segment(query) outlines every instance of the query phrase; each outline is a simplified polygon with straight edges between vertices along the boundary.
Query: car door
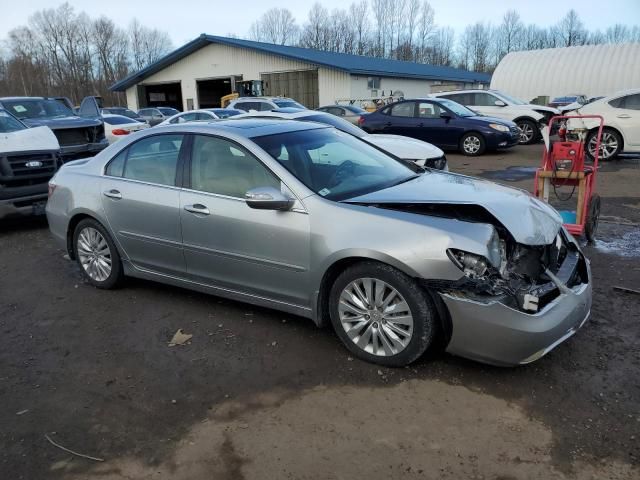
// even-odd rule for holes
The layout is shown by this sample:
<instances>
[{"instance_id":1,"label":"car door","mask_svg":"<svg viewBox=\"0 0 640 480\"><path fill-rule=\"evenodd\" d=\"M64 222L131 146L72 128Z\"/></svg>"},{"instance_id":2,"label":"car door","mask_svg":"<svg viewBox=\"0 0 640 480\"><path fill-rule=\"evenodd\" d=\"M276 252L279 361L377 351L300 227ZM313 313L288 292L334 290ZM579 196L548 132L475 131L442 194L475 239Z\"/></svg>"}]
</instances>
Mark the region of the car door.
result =
<instances>
[{"instance_id":1,"label":"car door","mask_svg":"<svg viewBox=\"0 0 640 480\"><path fill-rule=\"evenodd\" d=\"M183 144L184 136L176 134L161 134L146 137L128 146L114 157L108 164L101 184L103 209L111 229L133 265L138 268L174 275L183 275L185 270L180 223L180 189L176 185L176 177Z\"/></svg>"},{"instance_id":2,"label":"car door","mask_svg":"<svg viewBox=\"0 0 640 480\"><path fill-rule=\"evenodd\" d=\"M288 211L258 210L250 208L245 201L245 193L252 188L267 186L285 189L281 182L263 163L241 146L223 138L203 135L194 135L187 184L181 196L181 222L187 274L194 281L247 294L266 297L287 303L308 306L308 283L310 251L310 234L309 217L302 209Z\"/></svg>"},{"instance_id":3,"label":"car door","mask_svg":"<svg viewBox=\"0 0 640 480\"><path fill-rule=\"evenodd\" d=\"M458 134L456 132L455 117L444 110L437 103L429 101L418 101L416 113L418 121L418 130L420 139L438 146L448 146L457 145ZM442 117L443 112L449 116Z\"/></svg>"},{"instance_id":4,"label":"car door","mask_svg":"<svg viewBox=\"0 0 640 480\"><path fill-rule=\"evenodd\" d=\"M487 92L475 92L470 94L473 98L473 105L472 109L482 114L487 116L511 120L512 114L511 110L503 100L492 94ZM499 105L495 105L497 101Z\"/></svg>"},{"instance_id":5,"label":"car door","mask_svg":"<svg viewBox=\"0 0 640 480\"><path fill-rule=\"evenodd\" d=\"M420 139L421 134L419 125L420 121L415 117L416 105L416 101L403 101L392 105L389 111L389 116L380 133L402 135Z\"/></svg>"},{"instance_id":6,"label":"car door","mask_svg":"<svg viewBox=\"0 0 640 480\"><path fill-rule=\"evenodd\" d=\"M640 93L622 97L609 103L612 108L609 117L614 117L604 120L609 124L617 128L623 133L625 142L625 151L630 149L626 147L634 146L633 150L637 152L640 145Z\"/></svg>"}]
</instances>

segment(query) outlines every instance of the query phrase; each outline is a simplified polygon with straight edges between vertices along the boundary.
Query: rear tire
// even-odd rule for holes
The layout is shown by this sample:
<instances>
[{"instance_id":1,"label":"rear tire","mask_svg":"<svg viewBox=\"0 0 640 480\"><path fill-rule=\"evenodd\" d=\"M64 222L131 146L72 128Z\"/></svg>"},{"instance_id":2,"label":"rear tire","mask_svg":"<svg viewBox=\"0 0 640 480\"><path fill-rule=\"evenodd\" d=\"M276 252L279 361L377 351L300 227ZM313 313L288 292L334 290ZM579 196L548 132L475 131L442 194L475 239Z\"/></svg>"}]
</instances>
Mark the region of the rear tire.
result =
<instances>
[{"instance_id":1,"label":"rear tire","mask_svg":"<svg viewBox=\"0 0 640 480\"><path fill-rule=\"evenodd\" d=\"M122 283L124 276L121 258L111 237L104 227L94 219L88 218L79 222L74 231L73 238L73 247L76 260L86 279L97 288L108 289L116 288Z\"/></svg>"},{"instance_id":2,"label":"rear tire","mask_svg":"<svg viewBox=\"0 0 640 480\"><path fill-rule=\"evenodd\" d=\"M522 119L524 120L518 120L516 124L520 130L519 145L526 145L534 143L539 139L540 134L540 130L534 122L530 120Z\"/></svg>"},{"instance_id":3,"label":"rear tire","mask_svg":"<svg viewBox=\"0 0 640 480\"><path fill-rule=\"evenodd\" d=\"M391 367L400 367L408 365L423 355L432 342L437 330L437 313L432 301L415 280L389 265L371 261L367 261L353 265L340 274L331 288L329 302L330 316L335 331L349 351L357 357L370 362Z\"/></svg>"},{"instance_id":4,"label":"rear tire","mask_svg":"<svg viewBox=\"0 0 640 480\"><path fill-rule=\"evenodd\" d=\"M602 133L599 160L611 160L615 159L622 149L622 138L615 130L608 128L604 128ZM586 142L587 148L586 148L588 157L593 161L595 154L596 139L598 131L597 128L588 134Z\"/></svg>"},{"instance_id":5,"label":"rear tire","mask_svg":"<svg viewBox=\"0 0 640 480\"><path fill-rule=\"evenodd\" d=\"M471 132L462 136L459 147L460 152L464 155L469 156L477 156L481 155L485 152L486 148L486 142L484 138L481 134L475 132Z\"/></svg>"}]
</instances>

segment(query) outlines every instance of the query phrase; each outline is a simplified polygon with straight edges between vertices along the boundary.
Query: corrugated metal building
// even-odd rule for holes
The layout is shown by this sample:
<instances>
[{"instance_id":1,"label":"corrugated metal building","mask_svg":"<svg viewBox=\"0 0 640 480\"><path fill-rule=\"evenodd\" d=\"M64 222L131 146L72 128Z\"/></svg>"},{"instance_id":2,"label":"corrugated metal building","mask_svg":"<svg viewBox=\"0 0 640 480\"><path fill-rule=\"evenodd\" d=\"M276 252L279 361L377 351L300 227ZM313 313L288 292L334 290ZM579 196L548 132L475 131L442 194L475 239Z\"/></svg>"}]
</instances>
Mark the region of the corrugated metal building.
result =
<instances>
[{"instance_id":1,"label":"corrugated metal building","mask_svg":"<svg viewBox=\"0 0 640 480\"><path fill-rule=\"evenodd\" d=\"M126 92L128 107L136 110L143 107L165 105L184 110L219 106L221 97L235 90L236 83L243 80L264 80L264 95L291 97L311 108L334 103L337 99L380 97L399 91L406 97L424 96L432 92L460 88L475 88L488 85L490 78L488 74L471 72L459 69L353 55L327 52L297 47L285 46L204 34L146 68L114 84L110 90Z\"/></svg>"},{"instance_id":2,"label":"corrugated metal building","mask_svg":"<svg viewBox=\"0 0 640 480\"><path fill-rule=\"evenodd\" d=\"M597 96L606 96L621 90L640 87L640 43L594 45L512 52L505 56L496 68L491 80L491 88L500 90L527 101L540 96L554 97L572 94L584 94L590 97Z\"/></svg>"}]
</instances>

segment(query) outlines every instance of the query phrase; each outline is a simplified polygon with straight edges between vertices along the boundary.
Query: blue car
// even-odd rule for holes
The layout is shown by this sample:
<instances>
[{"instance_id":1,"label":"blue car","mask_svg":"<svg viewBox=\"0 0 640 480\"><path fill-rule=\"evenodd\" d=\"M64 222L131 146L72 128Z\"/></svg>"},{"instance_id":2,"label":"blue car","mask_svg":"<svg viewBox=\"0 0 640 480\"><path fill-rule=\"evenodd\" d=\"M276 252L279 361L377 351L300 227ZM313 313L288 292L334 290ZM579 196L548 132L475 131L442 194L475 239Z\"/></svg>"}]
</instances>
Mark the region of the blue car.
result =
<instances>
[{"instance_id":1,"label":"blue car","mask_svg":"<svg viewBox=\"0 0 640 480\"><path fill-rule=\"evenodd\" d=\"M463 155L474 156L482 155L485 151L511 147L518 144L520 131L514 122L501 119L483 116L453 101L441 98L403 100L383 107L376 111L361 117L358 125L369 133L397 134L419 139L435 145L441 148L459 150Z\"/></svg>"}]
</instances>

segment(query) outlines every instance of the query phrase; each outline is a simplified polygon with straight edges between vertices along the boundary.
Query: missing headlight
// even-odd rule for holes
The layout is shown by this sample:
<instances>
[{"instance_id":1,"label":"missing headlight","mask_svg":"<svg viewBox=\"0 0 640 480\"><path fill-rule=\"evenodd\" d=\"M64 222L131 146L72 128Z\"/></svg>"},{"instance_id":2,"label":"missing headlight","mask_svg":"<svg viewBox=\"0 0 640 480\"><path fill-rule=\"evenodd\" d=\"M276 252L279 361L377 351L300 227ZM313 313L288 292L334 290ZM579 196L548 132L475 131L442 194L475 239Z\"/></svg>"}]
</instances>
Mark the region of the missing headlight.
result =
<instances>
[{"instance_id":1,"label":"missing headlight","mask_svg":"<svg viewBox=\"0 0 640 480\"><path fill-rule=\"evenodd\" d=\"M487 273L488 267L488 260L482 256L454 249L448 249L447 254L454 264L464 272L465 276L473 279L482 277Z\"/></svg>"}]
</instances>

